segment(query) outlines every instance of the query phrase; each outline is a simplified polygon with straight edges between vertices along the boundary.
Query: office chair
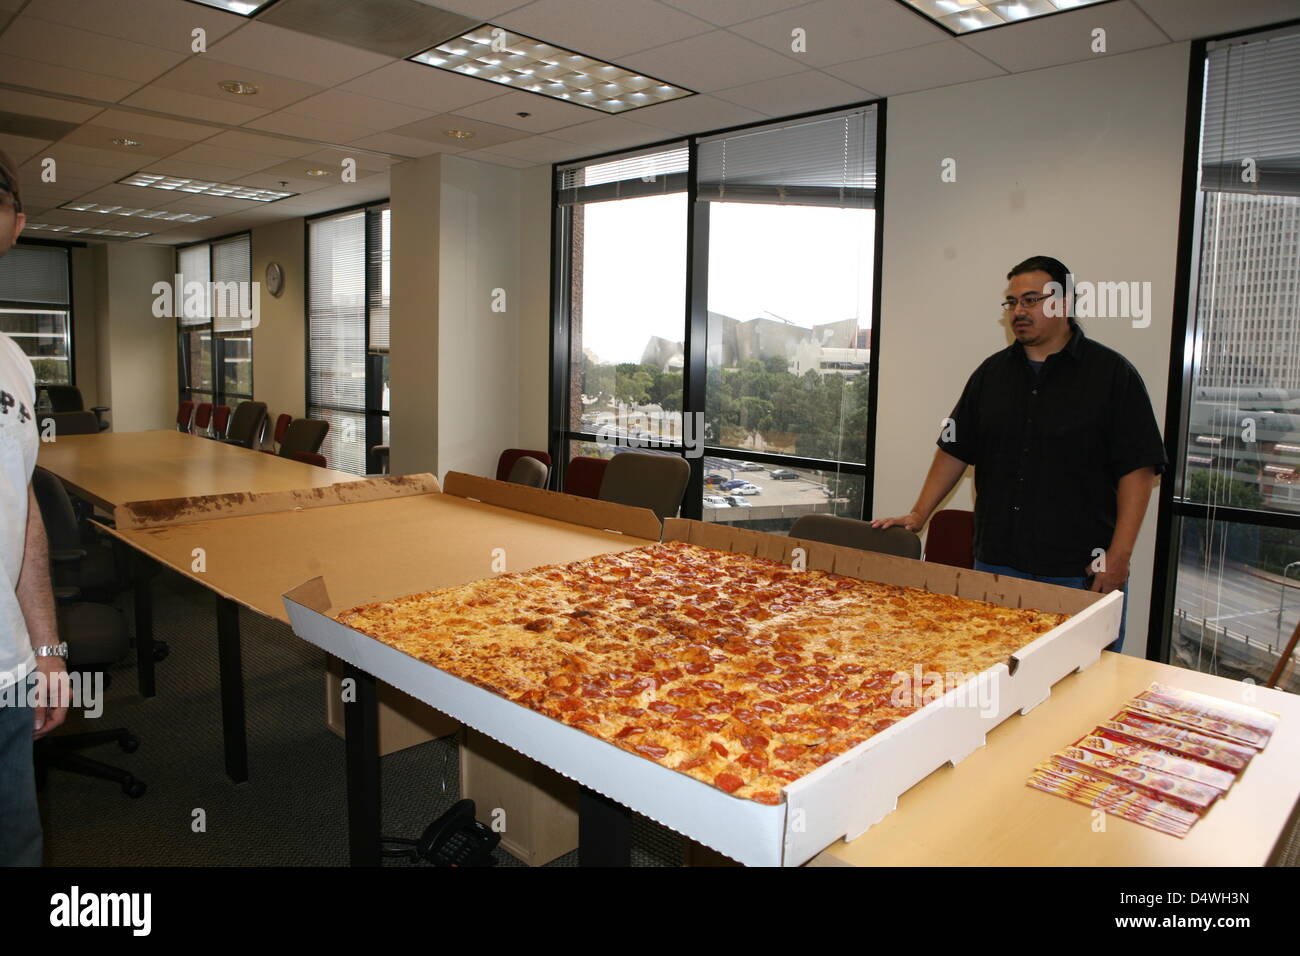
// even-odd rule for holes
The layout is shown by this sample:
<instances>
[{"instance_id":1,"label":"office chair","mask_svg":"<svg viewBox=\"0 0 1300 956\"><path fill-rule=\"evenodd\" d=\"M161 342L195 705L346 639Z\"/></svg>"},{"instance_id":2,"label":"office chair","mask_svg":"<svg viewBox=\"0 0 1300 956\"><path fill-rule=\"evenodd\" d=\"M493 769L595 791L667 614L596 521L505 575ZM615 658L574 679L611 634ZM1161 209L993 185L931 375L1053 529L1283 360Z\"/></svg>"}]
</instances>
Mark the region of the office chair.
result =
<instances>
[{"instance_id":1,"label":"office chair","mask_svg":"<svg viewBox=\"0 0 1300 956\"><path fill-rule=\"evenodd\" d=\"M85 410L83 397L78 387L70 385L46 385L39 386L39 390L45 392L51 406L51 411L55 413L75 412ZM106 430L110 425L103 419L103 413L109 411L111 407L103 406L96 406L89 410L95 415L99 430Z\"/></svg>"},{"instance_id":2,"label":"office chair","mask_svg":"<svg viewBox=\"0 0 1300 956\"><path fill-rule=\"evenodd\" d=\"M324 468L328 467L326 457L318 453L302 452L292 452L287 457L292 458L294 460Z\"/></svg>"},{"instance_id":3,"label":"office chair","mask_svg":"<svg viewBox=\"0 0 1300 956\"><path fill-rule=\"evenodd\" d=\"M379 474L385 475L389 473L390 446L386 444L378 444L370 447L370 459L367 464L368 473ZM370 468L377 466L376 470L370 473Z\"/></svg>"},{"instance_id":4,"label":"office chair","mask_svg":"<svg viewBox=\"0 0 1300 956\"><path fill-rule=\"evenodd\" d=\"M305 418L292 420L279 442L279 456L292 458L293 452L318 453L329 430L329 422L322 420Z\"/></svg>"},{"instance_id":5,"label":"office chair","mask_svg":"<svg viewBox=\"0 0 1300 956\"><path fill-rule=\"evenodd\" d=\"M974 512L969 510L945 509L935 513L930 520L925 545L925 561L970 569L974 567L973 541L974 537Z\"/></svg>"},{"instance_id":6,"label":"office chair","mask_svg":"<svg viewBox=\"0 0 1300 956\"><path fill-rule=\"evenodd\" d=\"M272 438L278 452L281 448L286 434L293 419L291 415L287 413L281 413L276 419Z\"/></svg>"},{"instance_id":7,"label":"office chair","mask_svg":"<svg viewBox=\"0 0 1300 956\"><path fill-rule=\"evenodd\" d=\"M654 454L626 451L614 455L606 467L599 493L600 500L649 508L662 520L676 516L681 504L690 471L689 465L684 458L675 454Z\"/></svg>"},{"instance_id":8,"label":"office chair","mask_svg":"<svg viewBox=\"0 0 1300 956\"><path fill-rule=\"evenodd\" d=\"M184 433L191 433L193 426L193 421L195 406L195 402L186 400L180 403L176 419L178 430Z\"/></svg>"},{"instance_id":9,"label":"office chair","mask_svg":"<svg viewBox=\"0 0 1300 956\"><path fill-rule=\"evenodd\" d=\"M549 469L553 462L548 452L542 451L519 449L505 449L499 457L495 480L504 481L509 480L509 476L516 461L523 456L529 456L539 461Z\"/></svg>"},{"instance_id":10,"label":"office chair","mask_svg":"<svg viewBox=\"0 0 1300 956\"><path fill-rule=\"evenodd\" d=\"M608 464L608 459L580 456L576 456L569 461L565 472L563 489L565 493L596 499L600 497L601 484Z\"/></svg>"},{"instance_id":11,"label":"office chair","mask_svg":"<svg viewBox=\"0 0 1300 956\"><path fill-rule=\"evenodd\" d=\"M536 488L545 488L550 469L538 460L530 456L521 456L515 462L506 481Z\"/></svg>"},{"instance_id":12,"label":"office chair","mask_svg":"<svg viewBox=\"0 0 1300 956\"><path fill-rule=\"evenodd\" d=\"M259 441L267 415L267 407L264 402L246 401L240 403L229 420L229 425L223 435L225 442L247 448L255 448Z\"/></svg>"},{"instance_id":13,"label":"office chair","mask_svg":"<svg viewBox=\"0 0 1300 956\"><path fill-rule=\"evenodd\" d=\"M195 434L199 434L208 437L205 433L209 430L213 412L213 404L209 402L203 402L196 405L192 430Z\"/></svg>"},{"instance_id":14,"label":"office chair","mask_svg":"<svg viewBox=\"0 0 1300 956\"><path fill-rule=\"evenodd\" d=\"M100 420L92 411L77 411L42 413L38 415L38 428L43 434L47 428L46 421L53 421L53 433L56 439L60 436L97 434L102 431Z\"/></svg>"},{"instance_id":15,"label":"office chair","mask_svg":"<svg viewBox=\"0 0 1300 956\"><path fill-rule=\"evenodd\" d=\"M212 421L211 437L217 440L225 440L231 418L232 410L228 405L214 405Z\"/></svg>"},{"instance_id":16,"label":"office chair","mask_svg":"<svg viewBox=\"0 0 1300 956\"><path fill-rule=\"evenodd\" d=\"M914 559L919 558L921 553L920 538L914 533L898 526L885 529L872 528L869 522L826 514L813 513L800 516L788 532L790 537Z\"/></svg>"}]
</instances>

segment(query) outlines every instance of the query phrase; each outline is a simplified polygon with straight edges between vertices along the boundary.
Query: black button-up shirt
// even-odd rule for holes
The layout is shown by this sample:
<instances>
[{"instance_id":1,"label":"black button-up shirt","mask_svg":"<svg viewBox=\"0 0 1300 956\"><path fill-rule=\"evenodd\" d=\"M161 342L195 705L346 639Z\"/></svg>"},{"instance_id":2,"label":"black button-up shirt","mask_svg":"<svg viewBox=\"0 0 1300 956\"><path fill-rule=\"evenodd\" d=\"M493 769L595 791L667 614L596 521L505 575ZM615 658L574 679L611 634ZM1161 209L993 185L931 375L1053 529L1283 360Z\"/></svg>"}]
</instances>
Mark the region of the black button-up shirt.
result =
<instances>
[{"instance_id":1,"label":"black button-up shirt","mask_svg":"<svg viewBox=\"0 0 1300 956\"><path fill-rule=\"evenodd\" d=\"M1121 354L1086 338L1077 324L1067 346L1049 357L1037 376L1019 342L989 357L972 374L937 445L947 453L975 467L975 556L982 561L1045 576L1086 576L1095 548L1108 549L1116 522L1118 480L1127 473L1148 465L1161 472L1167 464L1163 444L1146 389L1137 371Z\"/></svg>"}]
</instances>

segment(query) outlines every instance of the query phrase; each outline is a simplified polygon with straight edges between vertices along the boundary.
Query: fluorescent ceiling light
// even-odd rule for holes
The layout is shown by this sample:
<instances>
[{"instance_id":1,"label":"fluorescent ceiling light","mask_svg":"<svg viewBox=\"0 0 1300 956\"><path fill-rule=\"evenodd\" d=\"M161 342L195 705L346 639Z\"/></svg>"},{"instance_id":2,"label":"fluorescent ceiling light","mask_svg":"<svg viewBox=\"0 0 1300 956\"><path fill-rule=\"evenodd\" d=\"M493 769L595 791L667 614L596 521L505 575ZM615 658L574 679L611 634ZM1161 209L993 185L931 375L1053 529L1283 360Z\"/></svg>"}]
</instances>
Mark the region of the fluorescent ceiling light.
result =
<instances>
[{"instance_id":1,"label":"fluorescent ceiling light","mask_svg":"<svg viewBox=\"0 0 1300 956\"><path fill-rule=\"evenodd\" d=\"M272 4L276 0L190 0L196 3L250 18Z\"/></svg>"},{"instance_id":2,"label":"fluorescent ceiling light","mask_svg":"<svg viewBox=\"0 0 1300 956\"><path fill-rule=\"evenodd\" d=\"M199 180L148 173L135 173L118 180L119 184L138 186L191 194L216 196L226 198L264 202L273 202L299 194L291 192L263 189L246 186Z\"/></svg>"},{"instance_id":3,"label":"fluorescent ceiling light","mask_svg":"<svg viewBox=\"0 0 1300 956\"><path fill-rule=\"evenodd\" d=\"M613 114L693 95L692 91L489 24L485 24L410 58L413 62L494 82L511 88L546 96Z\"/></svg>"},{"instance_id":4,"label":"fluorescent ceiling light","mask_svg":"<svg viewBox=\"0 0 1300 956\"><path fill-rule=\"evenodd\" d=\"M963 34L1046 16L1109 1L1105 0L898 0L954 34Z\"/></svg>"},{"instance_id":5,"label":"fluorescent ceiling light","mask_svg":"<svg viewBox=\"0 0 1300 956\"><path fill-rule=\"evenodd\" d=\"M68 202L58 207L69 210L119 216L134 216L142 218L188 223L196 223L212 218L211 216L172 211L96 204L87 202Z\"/></svg>"},{"instance_id":6,"label":"fluorescent ceiling light","mask_svg":"<svg viewBox=\"0 0 1300 956\"><path fill-rule=\"evenodd\" d=\"M142 238L153 234L152 233L117 230L27 222L24 229L46 231L69 234L94 236L102 238L129 239Z\"/></svg>"}]
</instances>

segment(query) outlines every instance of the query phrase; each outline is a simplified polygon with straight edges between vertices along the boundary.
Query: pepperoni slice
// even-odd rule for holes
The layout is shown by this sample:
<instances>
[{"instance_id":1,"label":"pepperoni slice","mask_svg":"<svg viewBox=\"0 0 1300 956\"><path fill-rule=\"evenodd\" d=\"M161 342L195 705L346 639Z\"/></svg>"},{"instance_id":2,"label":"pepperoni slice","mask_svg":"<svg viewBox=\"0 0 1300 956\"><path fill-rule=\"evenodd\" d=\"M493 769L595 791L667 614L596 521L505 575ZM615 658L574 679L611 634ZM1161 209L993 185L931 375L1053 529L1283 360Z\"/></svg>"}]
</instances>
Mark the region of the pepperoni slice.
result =
<instances>
[{"instance_id":1,"label":"pepperoni slice","mask_svg":"<svg viewBox=\"0 0 1300 956\"><path fill-rule=\"evenodd\" d=\"M741 736L740 740L742 747L746 750L752 751L765 750L769 745L770 741L765 737L758 735L747 734Z\"/></svg>"},{"instance_id":2,"label":"pepperoni slice","mask_svg":"<svg viewBox=\"0 0 1300 956\"><path fill-rule=\"evenodd\" d=\"M715 777L714 782L717 787L728 793L733 793L743 785L744 781L739 777L734 774L724 772Z\"/></svg>"},{"instance_id":3,"label":"pepperoni slice","mask_svg":"<svg viewBox=\"0 0 1300 956\"><path fill-rule=\"evenodd\" d=\"M643 709L629 706L618 707L618 711L621 715L634 718L642 716L645 712Z\"/></svg>"},{"instance_id":4,"label":"pepperoni slice","mask_svg":"<svg viewBox=\"0 0 1300 956\"><path fill-rule=\"evenodd\" d=\"M762 791L752 794L751 799L757 802L768 805L776 805L780 803L780 797L776 792L770 791Z\"/></svg>"},{"instance_id":5,"label":"pepperoni slice","mask_svg":"<svg viewBox=\"0 0 1300 956\"><path fill-rule=\"evenodd\" d=\"M667 748L658 745L650 744L640 744L633 747L635 751L655 760L659 760L668 755L669 751Z\"/></svg>"},{"instance_id":6,"label":"pepperoni slice","mask_svg":"<svg viewBox=\"0 0 1300 956\"><path fill-rule=\"evenodd\" d=\"M719 741L712 741L710 744L711 749L720 757L725 758L729 756L729 752L725 746Z\"/></svg>"},{"instance_id":7,"label":"pepperoni slice","mask_svg":"<svg viewBox=\"0 0 1300 956\"><path fill-rule=\"evenodd\" d=\"M646 732L646 728L641 726L629 725L623 728L615 734L616 739L624 739L629 736L636 734L642 734Z\"/></svg>"},{"instance_id":8,"label":"pepperoni slice","mask_svg":"<svg viewBox=\"0 0 1300 956\"><path fill-rule=\"evenodd\" d=\"M671 715L675 713L680 709L677 706L666 701L654 701L648 704L649 709L665 715Z\"/></svg>"},{"instance_id":9,"label":"pepperoni slice","mask_svg":"<svg viewBox=\"0 0 1300 956\"><path fill-rule=\"evenodd\" d=\"M695 686L706 691L722 691L722 684L716 681L710 680L695 681Z\"/></svg>"},{"instance_id":10,"label":"pepperoni slice","mask_svg":"<svg viewBox=\"0 0 1300 956\"><path fill-rule=\"evenodd\" d=\"M852 726L852 721L845 717L841 716L833 716L827 722L831 725L840 729L847 729Z\"/></svg>"},{"instance_id":11,"label":"pepperoni slice","mask_svg":"<svg viewBox=\"0 0 1300 956\"><path fill-rule=\"evenodd\" d=\"M697 675L709 673L714 670L713 665L707 662L690 662L685 665L685 670L689 673Z\"/></svg>"},{"instance_id":12,"label":"pepperoni slice","mask_svg":"<svg viewBox=\"0 0 1300 956\"><path fill-rule=\"evenodd\" d=\"M660 672L657 677L661 683L672 681L679 679L683 676L682 672L679 668L673 667Z\"/></svg>"},{"instance_id":13,"label":"pepperoni slice","mask_svg":"<svg viewBox=\"0 0 1300 956\"><path fill-rule=\"evenodd\" d=\"M798 773L790 770L782 769L775 769L771 771L772 775L777 776L788 781L796 781L801 775Z\"/></svg>"},{"instance_id":14,"label":"pepperoni slice","mask_svg":"<svg viewBox=\"0 0 1300 956\"><path fill-rule=\"evenodd\" d=\"M783 705L774 700L761 700L753 703L753 709L758 712L765 713L779 713L784 709Z\"/></svg>"},{"instance_id":15,"label":"pepperoni slice","mask_svg":"<svg viewBox=\"0 0 1300 956\"><path fill-rule=\"evenodd\" d=\"M578 710L582 706L582 702L579 698L571 697L566 697L559 702L558 706L561 711L569 712Z\"/></svg>"},{"instance_id":16,"label":"pepperoni slice","mask_svg":"<svg viewBox=\"0 0 1300 956\"><path fill-rule=\"evenodd\" d=\"M736 762L750 767L757 770L765 770L768 764L768 760L766 756L756 753L746 753L737 758Z\"/></svg>"},{"instance_id":17,"label":"pepperoni slice","mask_svg":"<svg viewBox=\"0 0 1300 956\"><path fill-rule=\"evenodd\" d=\"M702 722L701 726L702 726L712 732L719 732L725 725L725 721L718 719L709 719Z\"/></svg>"},{"instance_id":18,"label":"pepperoni slice","mask_svg":"<svg viewBox=\"0 0 1300 956\"><path fill-rule=\"evenodd\" d=\"M547 630L552 627L552 622L548 619L540 618L524 624L524 629L533 632L539 632Z\"/></svg>"},{"instance_id":19,"label":"pepperoni slice","mask_svg":"<svg viewBox=\"0 0 1300 956\"><path fill-rule=\"evenodd\" d=\"M703 756L686 759L678 765L675 769L682 771L687 771L695 769L707 762L708 758Z\"/></svg>"},{"instance_id":20,"label":"pepperoni slice","mask_svg":"<svg viewBox=\"0 0 1300 956\"><path fill-rule=\"evenodd\" d=\"M796 745L783 745L778 747L774 751L774 755L780 759L786 761L795 760L804 754L806 748Z\"/></svg>"},{"instance_id":21,"label":"pepperoni slice","mask_svg":"<svg viewBox=\"0 0 1300 956\"><path fill-rule=\"evenodd\" d=\"M682 709L676 713L675 718L676 720L689 723L702 723L705 718L697 711L689 709Z\"/></svg>"}]
</instances>

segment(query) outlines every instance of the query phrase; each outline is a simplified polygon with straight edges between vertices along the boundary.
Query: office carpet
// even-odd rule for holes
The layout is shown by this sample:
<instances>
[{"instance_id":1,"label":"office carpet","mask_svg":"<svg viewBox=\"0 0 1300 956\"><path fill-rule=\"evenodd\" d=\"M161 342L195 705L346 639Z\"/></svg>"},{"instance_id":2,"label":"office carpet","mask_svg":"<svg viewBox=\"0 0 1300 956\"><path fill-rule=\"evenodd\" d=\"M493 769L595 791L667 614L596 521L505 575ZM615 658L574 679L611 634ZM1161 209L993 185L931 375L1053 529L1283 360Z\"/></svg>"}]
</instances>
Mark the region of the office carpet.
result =
<instances>
[{"instance_id":1,"label":"office carpet","mask_svg":"<svg viewBox=\"0 0 1300 956\"><path fill-rule=\"evenodd\" d=\"M343 741L326 727L323 681L324 653L293 635L288 625L240 610L249 748L249 782L236 785L224 774L217 661L215 603L212 594L174 573L164 572L153 582L156 639L169 641L171 654L157 666L157 696L146 700L137 695L133 656L113 671L101 718L70 717L67 731L128 727L141 741L138 751L125 755L114 743L91 748L86 755L129 770L148 785L139 799L128 798L115 783L52 770L40 798L46 837L46 863L53 866L260 865L327 866L348 864ZM418 838L428 824L459 799L457 741L446 737L382 757L384 835ZM634 817L632 865L669 866L681 863L684 843L679 835L646 819ZM496 865L523 866L500 847L495 851ZM576 866L576 850L554 861L551 866ZM389 865L415 865L395 859Z\"/></svg>"}]
</instances>

